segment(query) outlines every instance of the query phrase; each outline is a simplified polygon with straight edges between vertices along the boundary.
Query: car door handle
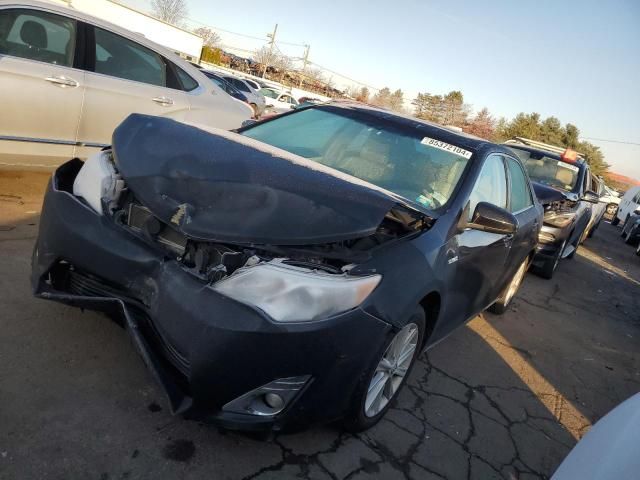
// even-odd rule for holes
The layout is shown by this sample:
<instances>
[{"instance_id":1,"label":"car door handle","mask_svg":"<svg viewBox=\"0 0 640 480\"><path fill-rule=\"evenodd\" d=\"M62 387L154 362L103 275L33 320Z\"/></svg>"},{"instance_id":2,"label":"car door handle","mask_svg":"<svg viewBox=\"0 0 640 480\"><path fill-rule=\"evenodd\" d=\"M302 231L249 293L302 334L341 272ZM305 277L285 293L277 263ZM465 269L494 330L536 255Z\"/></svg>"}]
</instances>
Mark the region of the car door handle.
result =
<instances>
[{"instance_id":1,"label":"car door handle","mask_svg":"<svg viewBox=\"0 0 640 480\"><path fill-rule=\"evenodd\" d=\"M153 101L159 104L164 106L168 106L173 105L173 100L167 97L162 96L160 97L156 97L152 98Z\"/></svg>"},{"instance_id":2,"label":"car door handle","mask_svg":"<svg viewBox=\"0 0 640 480\"><path fill-rule=\"evenodd\" d=\"M45 78L45 80L51 83L58 85L62 87L76 87L80 84L76 80L63 76L50 76Z\"/></svg>"}]
</instances>

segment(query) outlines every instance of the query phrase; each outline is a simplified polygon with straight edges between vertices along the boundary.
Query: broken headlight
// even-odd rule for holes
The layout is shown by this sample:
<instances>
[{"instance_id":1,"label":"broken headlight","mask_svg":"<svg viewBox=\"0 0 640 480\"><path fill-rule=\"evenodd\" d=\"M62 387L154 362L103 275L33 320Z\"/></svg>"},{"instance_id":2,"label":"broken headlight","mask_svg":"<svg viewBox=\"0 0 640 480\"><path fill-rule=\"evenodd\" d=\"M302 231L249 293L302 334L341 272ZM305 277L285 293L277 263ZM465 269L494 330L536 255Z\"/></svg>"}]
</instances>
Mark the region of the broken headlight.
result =
<instances>
[{"instance_id":1,"label":"broken headlight","mask_svg":"<svg viewBox=\"0 0 640 480\"><path fill-rule=\"evenodd\" d=\"M92 155L87 159L75 178L73 186L73 192L75 196L82 197L93 210L103 215L103 201L108 208L112 208L117 201L125 185L121 177L116 171L109 151L101 151Z\"/></svg>"},{"instance_id":2,"label":"broken headlight","mask_svg":"<svg viewBox=\"0 0 640 480\"><path fill-rule=\"evenodd\" d=\"M263 311L277 322L300 322L318 320L355 308L367 298L380 282L381 275L357 276L350 276L346 274L334 274L288 265L277 260L239 269L232 275L214 284L213 289L238 301L255 307Z\"/></svg>"}]
</instances>

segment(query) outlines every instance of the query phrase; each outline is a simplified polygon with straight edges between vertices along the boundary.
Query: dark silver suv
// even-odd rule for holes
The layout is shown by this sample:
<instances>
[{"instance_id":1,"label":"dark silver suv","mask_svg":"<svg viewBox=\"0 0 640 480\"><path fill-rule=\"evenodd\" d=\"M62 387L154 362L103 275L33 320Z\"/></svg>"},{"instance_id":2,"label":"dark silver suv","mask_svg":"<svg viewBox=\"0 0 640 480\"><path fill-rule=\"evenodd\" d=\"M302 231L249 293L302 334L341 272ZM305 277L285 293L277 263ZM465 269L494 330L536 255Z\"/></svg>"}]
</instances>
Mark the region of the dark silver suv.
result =
<instances>
[{"instance_id":1,"label":"dark silver suv","mask_svg":"<svg viewBox=\"0 0 640 480\"><path fill-rule=\"evenodd\" d=\"M598 203L600 197L593 191L592 178L588 165L584 159L577 157L572 159L570 154L563 153L561 148L524 139L509 140L505 145L518 155L526 167L537 197L544 208L543 226L539 234L536 255L533 262L534 271L545 278L552 278L560 260L564 258L571 259L575 254L591 217L592 204Z\"/></svg>"}]
</instances>

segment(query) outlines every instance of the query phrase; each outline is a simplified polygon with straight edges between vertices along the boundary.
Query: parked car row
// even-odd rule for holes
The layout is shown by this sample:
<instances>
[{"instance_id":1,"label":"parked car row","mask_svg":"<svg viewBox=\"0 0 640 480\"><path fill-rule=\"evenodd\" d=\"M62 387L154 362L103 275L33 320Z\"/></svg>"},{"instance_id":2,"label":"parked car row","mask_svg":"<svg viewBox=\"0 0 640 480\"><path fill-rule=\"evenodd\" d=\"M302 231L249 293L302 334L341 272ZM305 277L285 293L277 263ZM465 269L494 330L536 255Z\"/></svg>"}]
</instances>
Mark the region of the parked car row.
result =
<instances>
[{"instance_id":1,"label":"parked car row","mask_svg":"<svg viewBox=\"0 0 640 480\"><path fill-rule=\"evenodd\" d=\"M561 260L573 258L580 244L596 230L602 220L606 207L600 200L603 184L601 180L591 174L588 164L574 152L565 149L523 138L518 138L505 143L526 165L536 195L544 208L544 215L533 265L535 271L545 278L552 278Z\"/></svg>"},{"instance_id":2,"label":"parked car row","mask_svg":"<svg viewBox=\"0 0 640 480\"><path fill-rule=\"evenodd\" d=\"M625 243L636 246L636 254L640 256L640 186L636 186L629 189L620 200L619 206L615 213L615 217L611 220L612 225L618 225L622 221L621 237L624 239Z\"/></svg>"}]
</instances>

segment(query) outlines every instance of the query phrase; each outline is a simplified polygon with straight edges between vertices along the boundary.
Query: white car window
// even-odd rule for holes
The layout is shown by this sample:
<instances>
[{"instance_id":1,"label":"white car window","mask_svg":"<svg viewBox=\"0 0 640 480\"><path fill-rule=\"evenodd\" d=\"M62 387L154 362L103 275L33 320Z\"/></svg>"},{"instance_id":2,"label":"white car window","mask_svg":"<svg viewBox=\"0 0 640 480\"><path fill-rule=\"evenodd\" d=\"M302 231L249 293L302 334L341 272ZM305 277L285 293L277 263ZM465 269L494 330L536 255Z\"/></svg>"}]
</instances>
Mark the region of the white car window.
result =
<instances>
[{"instance_id":1,"label":"white car window","mask_svg":"<svg viewBox=\"0 0 640 480\"><path fill-rule=\"evenodd\" d=\"M96 59L94 72L115 77L165 87L166 83L166 66L161 56L145 47L118 35L99 28L95 28Z\"/></svg>"},{"instance_id":2,"label":"white car window","mask_svg":"<svg viewBox=\"0 0 640 480\"><path fill-rule=\"evenodd\" d=\"M0 10L0 54L9 55L69 67L73 65L75 47L76 27L76 21L62 16L34 10L19 9Z\"/></svg>"}]
</instances>

